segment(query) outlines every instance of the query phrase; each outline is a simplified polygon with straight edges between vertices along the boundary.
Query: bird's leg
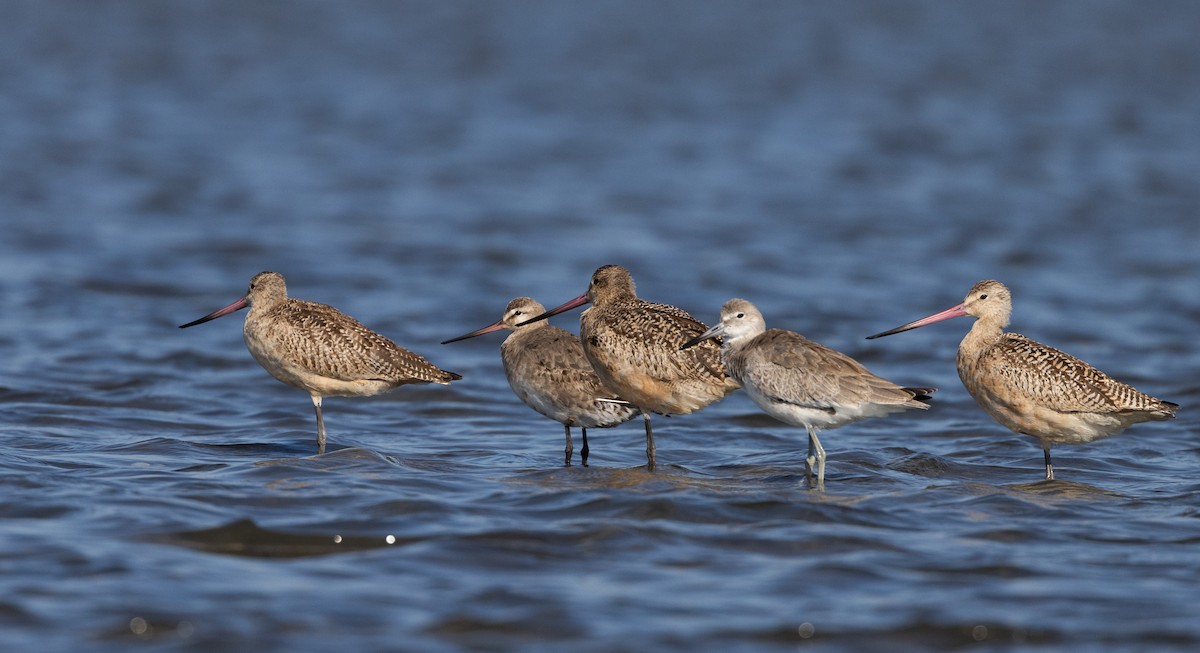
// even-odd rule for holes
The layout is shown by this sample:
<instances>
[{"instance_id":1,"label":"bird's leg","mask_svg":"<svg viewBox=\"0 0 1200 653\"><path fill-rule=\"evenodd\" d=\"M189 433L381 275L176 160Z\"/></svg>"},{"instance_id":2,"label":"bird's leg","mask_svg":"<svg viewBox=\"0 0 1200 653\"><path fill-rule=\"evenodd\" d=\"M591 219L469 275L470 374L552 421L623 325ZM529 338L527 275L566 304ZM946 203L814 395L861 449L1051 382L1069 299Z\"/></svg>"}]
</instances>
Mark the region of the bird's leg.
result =
<instances>
[{"instance_id":1,"label":"bird's leg","mask_svg":"<svg viewBox=\"0 0 1200 653\"><path fill-rule=\"evenodd\" d=\"M811 482L811 477L816 465L816 458L813 434L814 432L811 427L806 427L809 436L808 439L808 454L806 458L806 475Z\"/></svg>"},{"instance_id":2,"label":"bird's leg","mask_svg":"<svg viewBox=\"0 0 1200 653\"><path fill-rule=\"evenodd\" d=\"M817 472L817 489L824 489L824 482L825 462L826 456L825 451L819 440L816 429L812 426L808 426L810 453L807 461L810 467L810 471L815 460Z\"/></svg>"},{"instance_id":3,"label":"bird's leg","mask_svg":"<svg viewBox=\"0 0 1200 653\"><path fill-rule=\"evenodd\" d=\"M326 438L326 433L322 413L322 397L319 395L312 395L312 400L314 405L317 422L318 431L317 435L318 455L325 454Z\"/></svg>"},{"instance_id":4,"label":"bird's leg","mask_svg":"<svg viewBox=\"0 0 1200 653\"><path fill-rule=\"evenodd\" d=\"M582 466L588 466L588 460L589 450L586 429L585 427L581 427L582 437L581 460Z\"/></svg>"},{"instance_id":5,"label":"bird's leg","mask_svg":"<svg viewBox=\"0 0 1200 653\"><path fill-rule=\"evenodd\" d=\"M645 423L646 445L647 467L648 471L654 471L656 464L656 448L654 442L651 424L650 422L649 411L644 411L643 414Z\"/></svg>"},{"instance_id":6,"label":"bird's leg","mask_svg":"<svg viewBox=\"0 0 1200 653\"><path fill-rule=\"evenodd\" d=\"M1049 445L1044 445L1045 476L1045 480L1054 480L1054 476Z\"/></svg>"},{"instance_id":7,"label":"bird's leg","mask_svg":"<svg viewBox=\"0 0 1200 653\"><path fill-rule=\"evenodd\" d=\"M564 466L571 466L573 451L573 443L569 424L564 424L565 434L565 461Z\"/></svg>"}]
</instances>

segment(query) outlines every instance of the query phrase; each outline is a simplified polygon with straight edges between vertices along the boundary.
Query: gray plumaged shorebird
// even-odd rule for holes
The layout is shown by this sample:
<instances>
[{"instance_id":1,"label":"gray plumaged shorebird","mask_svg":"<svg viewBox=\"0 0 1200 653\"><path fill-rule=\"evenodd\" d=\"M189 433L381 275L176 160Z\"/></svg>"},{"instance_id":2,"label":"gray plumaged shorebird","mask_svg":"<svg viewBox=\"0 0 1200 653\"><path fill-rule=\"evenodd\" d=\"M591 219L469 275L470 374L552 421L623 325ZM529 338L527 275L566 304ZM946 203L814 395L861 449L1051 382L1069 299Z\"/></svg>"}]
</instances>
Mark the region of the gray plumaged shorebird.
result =
<instances>
[{"instance_id":1,"label":"gray plumaged shorebird","mask_svg":"<svg viewBox=\"0 0 1200 653\"><path fill-rule=\"evenodd\" d=\"M1050 481L1054 476L1050 450L1053 444L1082 444L1113 435L1135 423L1173 418L1179 405L1152 397L1114 379L1083 361L1024 336L1003 331L1010 321L1012 303L1010 290L998 280L984 280L973 285L962 303L946 310L869 337L877 338L962 316L972 316L977 319L959 346L957 357L958 374L968 392L984 410L999 423L1017 433L1031 436L1040 441L1044 450L1045 478Z\"/></svg>"},{"instance_id":2,"label":"gray plumaged shorebird","mask_svg":"<svg viewBox=\"0 0 1200 653\"><path fill-rule=\"evenodd\" d=\"M663 414L689 414L715 402L739 386L725 374L717 343L707 342L686 351L680 351L678 344L704 332L708 328L683 310L673 306L649 302L638 298L630 273L622 266L604 265L594 272L586 293L517 326L539 321L590 302L593 306L583 312L580 319L580 337L585 355L605 387L641 411L645 421L647 468L653 471L656 465L656 450L649 416L651 412Z\"/></svg>"},{"instance_id":3,"label":"gray plumaged shorebird","mask_svg":"<svg viewBox=\"0 0 1200 653\"><path fill-rule=\"evenodd\" d=\"M511 332L500 346L501 358L509 385L520 400L535 411L565 426L565 465L571 465L573 452L571 426L579 426L582 434L581 464L588 465L589 448L587 437L587 428L607 428L626 422L640 413L635 407L616 399L615 394L605 388L585 356L580 339L570 332L541 320L518 327L519 322L546 312L543 305L529 297L520 297L510 301L499 321L466 334L441 342L446 344L506 329Z\"/></svg>"},{"instance_id":4,"label":"gray plumaged shorebird","mask_svg":"<svg viewBox=\"0 0 1200 653\"><path fill-rule=\"evenodd\" d=\"M261 272L252 278L246 295L229 305L179 328L187 328L251 307L244 324L244 340L253 358L277 380L309 392L315 408L318 432L318 454L325 453L326 433L322 415L322 396L368 396L388 391L405 384L418 383L448 384L462 376L441 369L366 327L353 318L328 305L289 298L283 276L274 272Z\"/></svg>"},{"instance_id":5,"label":"gray plumaged shorebird","mask_svg":"<svg viewBox=\"0 0 1200 653\"><path fill-rule=\"evenodd\" d=\"M737 381L754 402L769 415L787 424L806 427L809 443L807 462L810 476L815 467L818 487L823 487L826 455L818 437L818 430L835 428L857 421L912 409L929 409L925 402L936 389L902 387L875 375L849 356L810 340L798 333L779 329L767 330L761 313L750 301L734 298L722 305L719 324L682 344L683 350L713 338L723 338L721 353L728 375Z\"/></svg>"}]
</instances>

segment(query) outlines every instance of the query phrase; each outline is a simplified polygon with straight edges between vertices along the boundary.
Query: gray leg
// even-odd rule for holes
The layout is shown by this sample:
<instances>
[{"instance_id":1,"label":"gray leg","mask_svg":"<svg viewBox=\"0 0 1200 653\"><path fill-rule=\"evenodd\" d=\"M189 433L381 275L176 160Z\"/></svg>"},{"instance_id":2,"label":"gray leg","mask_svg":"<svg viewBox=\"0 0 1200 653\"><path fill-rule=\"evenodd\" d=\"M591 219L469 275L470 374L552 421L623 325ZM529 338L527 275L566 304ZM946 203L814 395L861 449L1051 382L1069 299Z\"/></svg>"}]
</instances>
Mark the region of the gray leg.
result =
<instances>
[{"instance_id":1,"label":"gray leg","mask_svg":"<svg viewBox=\"0 0 1200 653\"><path fill-rule=\"evenodd\" d=\"M570 466L572 462L573 446L572 438L569 424L564 424L565 434L565 461L564 466Z\"/></svg>"},{"instance_id":2,"label":"gray leg","mask_svg":"<svg viewBox=\"0 0 1200 653\"><path fill-rule=\"evenodd\" d=\"M656 466L656 449L653 437L652 429L650 421L649 411L644 411L643 414L645 423L646 445L647 467L648 471L654 471Z\"/></svg>"},{"instance_id":3,"label":"gray leg","mask_svg":"<svg viewBox=\"0 0 1200 653\"><path fill-rule=\"evenodd\" d=\"M581 427L582 437L581 462L582 466L588 466L589 447L588 444L586 428Z\"/></svg>"},{"instance_id":4,"label":"gray leg","mask_svg":"<svg viewBox=\"0 0 1200 653\"><path fill-rule=\"evenodd\" d=\"M323 420L322 411L322 397L318 395L313 395L312 399L314 406L316 415L318 431L317 438L318 449L317 453L320 455L325 453L326 439L326 432Z\"/></svg>"},{"instance_id":5,"label":"gray leg","mask_svg":"<svg viewBox=\"0 0 1200 653\"><path fill-rule=\"evenodd\" d=\"M810 468L810 473L814 462L817 470L817 487L822 490L824 486L825 461L826 457L825 451L819 440L816 429L810 426L807 429L809 437L809 456L807 460Z\"/></svg>"},{"instance_id":6,"label":"gray leg","mask_svg":"<svg viewBox=\"0 0 1200 653\"><path fill-rule=\"evenodd\" d=\"M816 456L813 435L815 431L811 428L806 427L808 435L808 454L806 460L806 475L811 483L812 474L816 466Z\"/></svg>"},{"instance_id":7,"label":"gray leg","mask_svg":"<svg viewBox=\"0 0 1200 653\"><path fill-rule=\"evenodd\" d=\"M1051 462L1050 445L1043 445L1045 466L1045 480L1054 480L1053 466Z\"/></svg>"}]
</instances>

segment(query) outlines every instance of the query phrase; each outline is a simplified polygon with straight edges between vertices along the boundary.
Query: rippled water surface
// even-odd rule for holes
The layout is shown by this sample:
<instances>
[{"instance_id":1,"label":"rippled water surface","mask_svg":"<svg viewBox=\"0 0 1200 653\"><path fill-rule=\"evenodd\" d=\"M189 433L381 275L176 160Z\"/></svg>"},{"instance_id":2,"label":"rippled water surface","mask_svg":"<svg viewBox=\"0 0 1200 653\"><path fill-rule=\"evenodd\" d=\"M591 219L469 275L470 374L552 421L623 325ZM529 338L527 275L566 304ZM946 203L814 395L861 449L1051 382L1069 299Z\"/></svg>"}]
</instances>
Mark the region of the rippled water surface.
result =
<instances>
[{"instance_id":1,"label":"rippled water surface","mask_svg":"<svg viewBox=\"0 0 1200 653\"><path fill-rule=\"evenodd\" d=\"M0 294L0 429L0 650L413 650L506 649L534 651L1059 649L1194 650L1200 645L1200 352L1200 47L1200 6L1190 2L808 3L268 3L12 2L0 5ZM710 323L730 296L754 300L771 325L800 331L901 383L939 386L932 411L858 423L822 436L830 455L825 493L803 484L804 432L767 419L741 392L697 414L655 419L660 470L645 472L640 423L591 432L591 467L561 467L562 428L521 405L504 382L496 335L440 347L437 342L491 322L520 294L554 306L582 292L592 270L605 262L629 266L643 297L680 306ZM1014 329L1075 354L1150 393L1182 404L1179 417L1087 446L1056 449L1057 482L1043 483L1039 446L994 424L962 390L952 362L966 319L869 343L862 337L952 305L980 278L1003 279L1015 292ZM267 268L286 274L293 296L332 304L464 378L450 386L410 386L380 397L326 399L330 452L316 457L309 398L269 377L246 353L238 315L181 332L175 327L241 297L250 276ZM555 321L575 330L577 311Z\"/></svg>"}]
</instances>

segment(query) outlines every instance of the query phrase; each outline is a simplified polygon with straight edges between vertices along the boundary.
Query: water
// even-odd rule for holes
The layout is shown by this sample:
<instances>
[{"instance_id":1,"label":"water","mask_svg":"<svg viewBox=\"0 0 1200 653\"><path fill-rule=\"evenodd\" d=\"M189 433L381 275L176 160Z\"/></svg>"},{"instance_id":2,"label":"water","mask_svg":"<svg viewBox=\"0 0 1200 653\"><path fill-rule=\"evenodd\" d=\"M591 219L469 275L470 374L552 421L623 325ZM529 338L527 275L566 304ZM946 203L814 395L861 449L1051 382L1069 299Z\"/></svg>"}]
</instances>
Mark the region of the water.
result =
<instances>
[{"instance_id":1,"label":"water","mask_svg":"<svg viewBox=\"0 0 1200 653\"><path fill-rule=\"evenodd\" d=\"M312 3L12 2L0 6L0 290L0 413L5 453L0 459L0 648L7 650L663 650L1194 649L1200 642L1200 445L1197 327L1200 322L1200 88L1199 9L1194 3L754 3ZM581 293L592 270L608 262L629 266L644 298L676 304L711 322L732 295L754 300L769 321L844 351L898 383L940 386L933 410L855 424L822 436L830 456L825 494L803 487L804 434L766 418L740 393L696 415L656 419L660 471L644 473L640 423L591 432L592 467L560 468L561 428L520 405L505 385L495 336L442 347L435 343L497 319L509 298L528 294L551 306ZM1148 392L1181 403L1180 417L1088 446L1056 449L1057 482L1042 484L1040 447L995 425L964 393L952 367L965 319L869 343L862 337L952 305L980 278L1001 278L1015 291L1014 329L1071 352ZM184 331L174 328L240 297L250 276L267 268L286 274L293 296L330 303L465 378L449 387L408 387L378 398L326 400L331 453L316 458L308 397L267 377L241 344L239 315ZM577 313L555 320L574 330Z\"/></svg>"}]
</instances>

